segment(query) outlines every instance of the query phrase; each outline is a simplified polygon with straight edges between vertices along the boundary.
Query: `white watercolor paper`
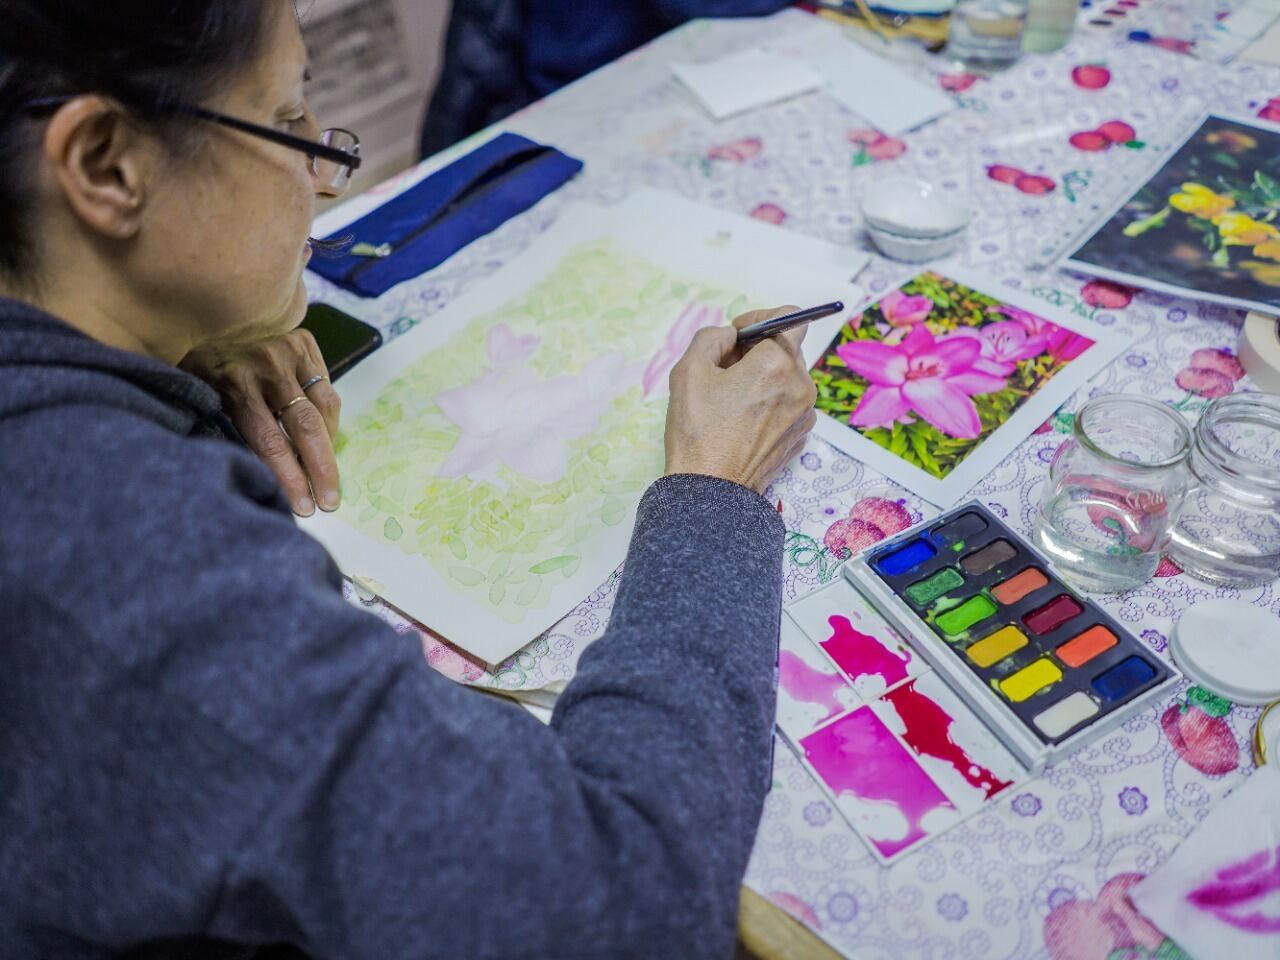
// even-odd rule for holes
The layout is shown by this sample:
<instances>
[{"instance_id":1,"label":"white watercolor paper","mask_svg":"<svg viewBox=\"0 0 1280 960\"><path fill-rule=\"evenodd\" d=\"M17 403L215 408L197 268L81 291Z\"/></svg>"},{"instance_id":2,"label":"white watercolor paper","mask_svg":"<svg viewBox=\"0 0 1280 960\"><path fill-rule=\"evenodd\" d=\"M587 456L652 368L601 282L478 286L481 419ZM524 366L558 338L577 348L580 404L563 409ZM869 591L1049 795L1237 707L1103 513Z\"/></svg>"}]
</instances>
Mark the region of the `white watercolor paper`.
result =
<instances>
[{"instance_id":1,"label":"white watercolor paper","mask_svg":"<svg viewBox=\"0 0 1280 960\"><path fill-rule=\"evenodd\" d=\"M815 89L822 85L822 78L810 67L794 59L777 55L756 47L706 63L672 63L672 72L697 98L715 119L719 120L752 109L778 102Z\"/></svg>"},{"instance_id":2,"label":"white watercolor paper","mask_svg":"<svg viewBox=\"0 0 1280 960\"><path fill-rule=\"evenodd\" d=\"M919 79L896 64L848 38L834 25L817 23L788 35L767 47L774 53L811 65L823 78L823 90L888 137L900 136L957 108L955 100L936 87Z\"/></svg>"}]
</instances>

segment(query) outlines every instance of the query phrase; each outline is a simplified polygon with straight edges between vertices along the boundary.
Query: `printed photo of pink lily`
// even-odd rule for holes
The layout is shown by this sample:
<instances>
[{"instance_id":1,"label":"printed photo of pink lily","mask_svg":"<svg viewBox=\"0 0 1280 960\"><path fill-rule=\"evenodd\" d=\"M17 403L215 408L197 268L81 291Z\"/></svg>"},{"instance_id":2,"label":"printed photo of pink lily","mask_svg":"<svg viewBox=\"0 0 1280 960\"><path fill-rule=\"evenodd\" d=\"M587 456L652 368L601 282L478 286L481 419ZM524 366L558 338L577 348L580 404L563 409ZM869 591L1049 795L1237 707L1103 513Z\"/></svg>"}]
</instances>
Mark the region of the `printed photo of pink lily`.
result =
<instances>
[{"instance_id":1,"label":"printed photo of pink lily","mask_svg":"<svg viewBox=\"0 0 1280 960\"><path fill-rule=\"evenodd\" d=\"M902 459L941 480L1055 375L1094 344L1092 340L1027 311L932 272L924 272L846 323L810 372L820 392L816 407Z\"/></svg>"}]
</instances>

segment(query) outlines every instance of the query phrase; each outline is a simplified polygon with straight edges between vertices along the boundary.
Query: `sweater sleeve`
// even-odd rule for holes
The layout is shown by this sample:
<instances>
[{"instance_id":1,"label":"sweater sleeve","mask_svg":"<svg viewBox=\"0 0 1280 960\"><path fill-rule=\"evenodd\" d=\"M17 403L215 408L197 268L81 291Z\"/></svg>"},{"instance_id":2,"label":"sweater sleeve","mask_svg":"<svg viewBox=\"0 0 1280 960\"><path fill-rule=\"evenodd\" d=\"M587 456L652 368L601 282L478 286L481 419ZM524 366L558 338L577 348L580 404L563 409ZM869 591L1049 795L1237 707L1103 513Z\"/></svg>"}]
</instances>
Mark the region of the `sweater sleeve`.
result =
<instances>
[{"instance_id":1,"label":"sweater sleeve","mask_svg":"<svg viewBox=\"0 0 1280 960\"><path fill-rule=\"evenodd\" d=\"M733 951L738 895L768 785L779 616L782 523L763 498L737 485L706 477L674 475L654 483L641 502L619 594L607 631L584 655L547 728L514 706L459 688L428 669L417 650L394 644L383 626L337 599L322 603L310 618L343 635L340 646L327 645L336 667L305 643L284 669L296 669L286 716L290 742L315 744L240 846L222 884L208 933L235 941L293 938L317 956L364 958L728 957ZM344 679L340 698L322 678L325 672Z\"/></svg>"}]
</instances>

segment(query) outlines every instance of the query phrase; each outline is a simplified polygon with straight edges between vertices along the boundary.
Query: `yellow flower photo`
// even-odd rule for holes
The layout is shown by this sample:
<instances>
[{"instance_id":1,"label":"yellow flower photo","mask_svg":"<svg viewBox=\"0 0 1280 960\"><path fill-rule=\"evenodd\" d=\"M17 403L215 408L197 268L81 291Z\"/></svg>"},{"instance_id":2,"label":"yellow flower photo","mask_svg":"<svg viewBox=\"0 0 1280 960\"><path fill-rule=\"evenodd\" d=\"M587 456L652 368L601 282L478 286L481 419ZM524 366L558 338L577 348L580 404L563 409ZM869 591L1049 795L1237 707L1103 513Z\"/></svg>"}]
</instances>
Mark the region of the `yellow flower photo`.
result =
<instances>
[{"instance_id":1,"label":"yellow flower photo","mask_svg":"<svg viewBox=\"0 0 1280 960\"><path fill-rule=\"evenodd\" d=\"M1066 265L1100 277L1199 299L1274 312L1280 308L1280 128L1259 121L1210 116L1170 154L1162 166L1066 259Z\"/></svg>"}]
</instances>

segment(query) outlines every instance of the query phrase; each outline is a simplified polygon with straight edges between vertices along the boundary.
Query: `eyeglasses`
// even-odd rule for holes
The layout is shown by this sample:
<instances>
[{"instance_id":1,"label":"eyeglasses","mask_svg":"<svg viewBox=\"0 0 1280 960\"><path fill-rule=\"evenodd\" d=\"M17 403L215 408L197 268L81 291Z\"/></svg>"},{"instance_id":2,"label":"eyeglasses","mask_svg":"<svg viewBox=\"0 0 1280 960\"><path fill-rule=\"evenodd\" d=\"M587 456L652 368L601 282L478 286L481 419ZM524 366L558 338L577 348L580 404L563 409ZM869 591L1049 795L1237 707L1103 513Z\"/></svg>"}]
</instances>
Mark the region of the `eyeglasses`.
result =
<instances>
[{"instance_id":1,"label":"eyeglasses","mask_svg":"<svg viewBox=\"0 0 1280 960\"><path fill-rule=\"evenodd\" d=\"M199 106L179 104L164 104L164 109L185 113L304 153L309 157L312 176L320 186L335 192L342 192L348 186L352 174L362 163L359 138L353 132L340 128L329 128L321 131L319 142L281 132L275 129L213 111ZM26 104L24 108L32 113L56 107L70 100L70 96L39 98Z\"/></svg>"}]
</instances>

